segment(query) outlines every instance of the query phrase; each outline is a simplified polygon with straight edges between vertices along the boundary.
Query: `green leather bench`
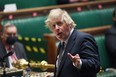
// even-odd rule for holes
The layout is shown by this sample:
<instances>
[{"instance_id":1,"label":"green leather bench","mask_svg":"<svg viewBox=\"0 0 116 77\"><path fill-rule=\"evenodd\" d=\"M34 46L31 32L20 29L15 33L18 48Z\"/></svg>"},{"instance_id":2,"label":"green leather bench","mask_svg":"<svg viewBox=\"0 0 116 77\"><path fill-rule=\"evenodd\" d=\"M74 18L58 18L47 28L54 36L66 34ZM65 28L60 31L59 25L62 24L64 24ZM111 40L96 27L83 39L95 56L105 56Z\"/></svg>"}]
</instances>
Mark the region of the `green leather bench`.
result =
<instances>
[{"instance_id":1,"label":"green leather bench","mask_svg":"<svg viewBox=\"0 0 116 77\"><path fill-rule=\"evenodd\" d=\"M101 9L86 11L72 13L70 14L72 18L76 23L77 24L76 28L79 29L93 27L101 26L110 25L113 23L112 20L112 13L114 9L115 8L109 8L105 9Z\"/></svg>"},{"instance_id":2,"label":"green leather bench","mask_svg":"<svg viewBox=\"0 0 116 77\"><path fill-rule=\"evenodd\" d=\"M22 18L18 18L10 20L9 19L3 20L2 24L4 25L5 23L10 22L16 25L18 29L19 34L23 37L33 37L38 38L38 37L43 39L43 34L46 33L50 33L49 28L48 30L45 26L44 20L45 22L46 16L36 16L38 17L34 17Z\"/></svg>"},{"instance_id":3,"label":"green leather bench","mask_svg":"<svg viewBox=\"0 0 116 77\"><path fill-rule=\"evenodd\" d=\"M112 20L112 13L114 9L115 8L108 8L106 9L101 9L86 11L78 12L70 13L70 14L72 18L75 22L77 24L76 28L79 29L94 27L109 25L111 25L113 23ZM24 28L21 27L23 26L27 26L27 24L30 28L27 29L36 29L34 30L35 34L35 35L34 34L34 33L30 31L32 30L27 30L29 33L26 35L30 34L34 35L35 36L37 32L38 32L38 28L39 29L43 31L39 31L41 35L40 36L41 38L43 36L41 36L43 33L47 33L51 32L49 30L45 28L45 24L44 22L47 16L46 15L44 16L31 17L25 18L21 18L10 20L6 19L5 21L4 19L3 23L4 25L4 21L6 22L7 21L12 21L10 22L17 24L15 25L20 25L19 30ZM26 33L20 33L24 35ZM21 31L24 32L26 31Z\"/></svg>"},{"instance_id":4,"label":"green leather bench","mask_svg":"<svg viewBox=\"0 0 116 77\"><path fill-rule=\"evenodd\" d=\"M38 0L32 0L34 1L30 0L0 0L0 6L3 7L4 7L5 4L9 4L16 3L18 9L32 8L36 7L47 6L56 5L56 1L54 0L40 0L42 1Z\"/></svg>"},{"instance_id":5,"label":"green leather bench","mask_svg":"<svg viewBox=\"0 0 116 77\"><path fill-rule=\"evenodd\" d=\"M98 35L93 37L95 38L95 39L97 43L99 51L100 59L101 69L99 73L98 72L97 77L116 77L116 69L112 68L111 60L110 55L109 56L107 49L106 51L105 42L105 35Z\"/></svg>"},{"instance_id":6,"label":"green leather bench","mask_svg":"<svg viewBox=\"0 0 116 77\"><path fill-rule=\"evenodd\" d=\"M93 37L95 38L95 39L97 43L100 57L100 61L102 69L105 70L106 68L110 68L111 66L111 60L109 55L107 51L106 52L105 41L105 36L103 35L98 35Z\"/></svg>"}]
</instances>

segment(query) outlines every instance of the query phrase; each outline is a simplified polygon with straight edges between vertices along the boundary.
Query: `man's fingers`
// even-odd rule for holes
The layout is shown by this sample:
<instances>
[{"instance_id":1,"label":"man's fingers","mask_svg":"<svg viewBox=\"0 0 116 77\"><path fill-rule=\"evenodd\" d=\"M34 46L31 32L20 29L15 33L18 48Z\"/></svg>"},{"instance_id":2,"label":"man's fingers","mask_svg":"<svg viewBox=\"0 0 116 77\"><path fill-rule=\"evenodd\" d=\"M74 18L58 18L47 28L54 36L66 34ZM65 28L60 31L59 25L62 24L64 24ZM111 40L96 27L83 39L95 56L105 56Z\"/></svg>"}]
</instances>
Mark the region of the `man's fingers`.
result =
<instances>
[{"instance_id":1,"label":"man's fingers","mask_svg":"<svg viewBox=\"0 0 116 77\"><path fill-rule=\"evenodd\" d=\"M80 59L79 55L77 54L74 56L69 53L67 54L74 63L75 61Z\"/></svg>"},{"instance_id":2,"label":"man's fingers","mask_svg":"<svg viewBox=\"0 0 116 77\"><path fill-rule=\"evenodd\" d=\"M74 58L74 56L69 53L67 55L69 56L72 61Z\"/></svg>"},{"instance_id":3,"label":"man's fingers","mask_svg":"<svg viewBox=\"0 0 116 77\"><path fill-rule=\"evenodd\" d=\"M74 56L78 59L80 59L79 55L77 54Z\"/></svg>"}]
</instances>

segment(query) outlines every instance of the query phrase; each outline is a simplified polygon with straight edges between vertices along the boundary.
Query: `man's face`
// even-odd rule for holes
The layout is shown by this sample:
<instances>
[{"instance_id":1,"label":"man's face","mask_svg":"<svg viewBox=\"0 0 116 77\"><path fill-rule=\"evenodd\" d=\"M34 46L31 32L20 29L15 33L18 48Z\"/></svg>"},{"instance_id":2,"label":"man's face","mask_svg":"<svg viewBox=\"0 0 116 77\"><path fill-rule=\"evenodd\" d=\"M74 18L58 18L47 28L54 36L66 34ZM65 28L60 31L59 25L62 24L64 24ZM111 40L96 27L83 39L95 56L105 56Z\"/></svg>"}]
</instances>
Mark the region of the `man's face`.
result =
<instances>
[{"instance_id":1,"label":"man's face","mask_svg":"<svg viewBox=\"0 0 116 77\"><path fill-rule=\"evenodd\" d=\"M9 36L13 37L17 35L17 31L16 27L13 26L11 27L6 28L3 34L5 35L5 37Z\"/></svg>"},{"instance_id":2,"label":"man's face","mask_svg":"<svg viewBox=\"0 0 116 77\"><path fill-rule=\"evenodd\" d=\"M16 38L17 34L17 30L15 26L11 26L11 27L4 28L6 29L4 30L2 38L3 38L5 44L9 45L13 45L17 40L17 36Z\"/></svg>"},{"instance_id":3,"label":"man's face","mask_svg":"<svg viewBox=\"0 0 116 77\"><path fill-rule=\"evenodd\" d=\"M66 22L59 20L61 19L57 19L53 20L52 24L50 26L51 31L54 33L59 40L63 41L67 39L69 35L71 28L70 26L65 23Z\"/></svg>"}]
</instances>

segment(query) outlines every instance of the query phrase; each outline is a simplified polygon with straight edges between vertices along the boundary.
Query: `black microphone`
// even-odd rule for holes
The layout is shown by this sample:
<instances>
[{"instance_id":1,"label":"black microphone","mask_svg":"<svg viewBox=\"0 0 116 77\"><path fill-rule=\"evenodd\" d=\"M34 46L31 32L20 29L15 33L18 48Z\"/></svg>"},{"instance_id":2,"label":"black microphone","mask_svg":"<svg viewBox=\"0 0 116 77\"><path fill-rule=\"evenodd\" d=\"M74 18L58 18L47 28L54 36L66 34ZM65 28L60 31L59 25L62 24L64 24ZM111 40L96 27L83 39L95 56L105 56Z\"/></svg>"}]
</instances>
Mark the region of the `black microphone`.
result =
<instances>
[{"instance_id":1,"label":"black microphone","mask_svg":"<svg viewBox=\"0 0 116 77\"><path fill-rule=\"evenodd\" d=\"M3 58L4 61L6 57L7 59L7 57L12 55L14 52L10 51L10 52L6 54Z\"/></svg>"}]
</instances>

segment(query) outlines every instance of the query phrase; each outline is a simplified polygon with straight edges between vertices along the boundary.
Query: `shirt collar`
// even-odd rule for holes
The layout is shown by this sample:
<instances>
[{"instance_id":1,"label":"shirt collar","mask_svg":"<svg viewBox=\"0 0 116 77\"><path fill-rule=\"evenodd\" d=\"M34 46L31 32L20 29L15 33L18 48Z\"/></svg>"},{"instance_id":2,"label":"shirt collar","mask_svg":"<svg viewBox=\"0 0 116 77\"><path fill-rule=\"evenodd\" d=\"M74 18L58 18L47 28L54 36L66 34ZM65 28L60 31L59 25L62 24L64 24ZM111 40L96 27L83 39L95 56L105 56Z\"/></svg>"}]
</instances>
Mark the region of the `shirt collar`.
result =
<instances>
[{"instance_id":1,"label":"shirt collar","mask_svg":"<svg viewBox=\"0 0 116 77\"><path fill-rule=\"evenodd\" d=\"M65 46L67 44L69 39L71 35L74 30L74 28L72 28L68 37L64 42L65 42Z\"/></svg>"}]
</instances>

